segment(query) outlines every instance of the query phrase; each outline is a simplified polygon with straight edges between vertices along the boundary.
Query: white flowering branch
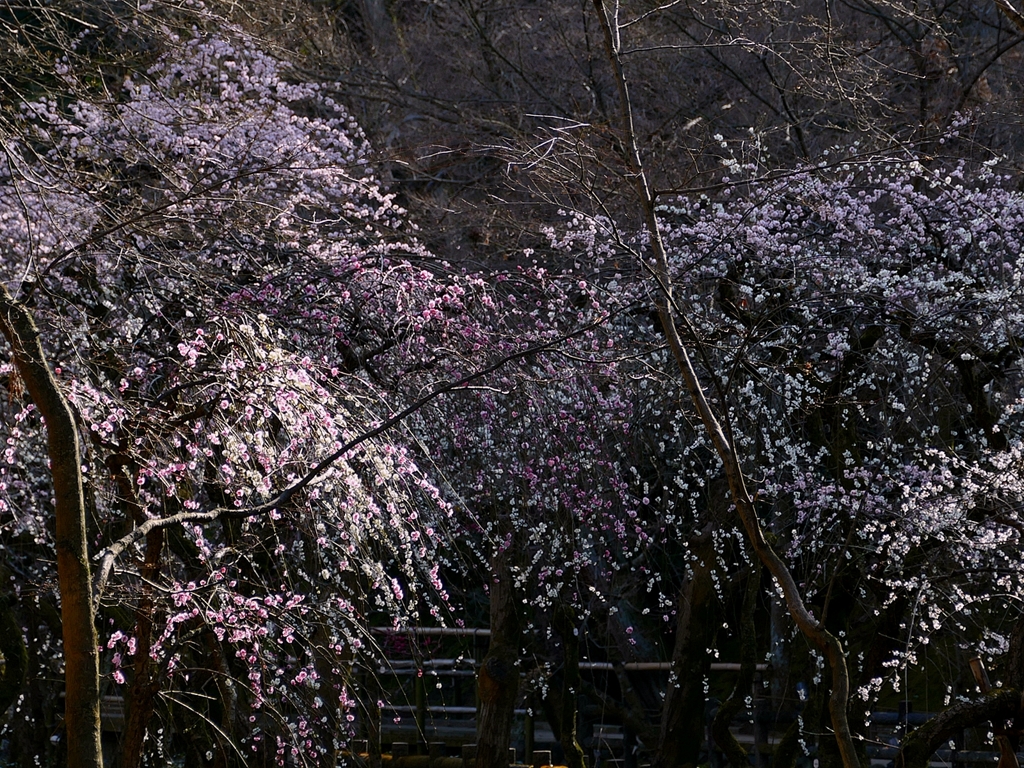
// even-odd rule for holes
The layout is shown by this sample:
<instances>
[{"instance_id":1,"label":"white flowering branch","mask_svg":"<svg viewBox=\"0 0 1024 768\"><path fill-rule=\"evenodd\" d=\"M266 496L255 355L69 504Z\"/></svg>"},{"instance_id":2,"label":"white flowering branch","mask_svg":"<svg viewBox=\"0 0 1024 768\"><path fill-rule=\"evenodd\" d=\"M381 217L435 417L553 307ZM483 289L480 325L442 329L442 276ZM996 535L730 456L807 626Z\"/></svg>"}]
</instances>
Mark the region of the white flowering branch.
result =
<instances>
[{"instance_id":1,"label":"white flowering branch","mask_svg":"<svg viewBox=\"0 0 1024 768\"><path fill-rule=\"evenodd\" d=\"M732 499L744 528L756 554L781 587L790 614L801 631L827 657L832 673L832 687L829 709L844 768L859 768L847 715L850 684L844 649L839 640L822 626L808 611L792 573L768 542L757 516L752 496L747 487L734 442L730 439L710 404L676 325L689 326L686 316L677 310L673 296L670 271L653 195L647 179L634 126L627 78L622 67L619 36L603 0L593 0L604 32L606 48L618 90L625 156L648 230L653 272L660 288L656 300L658 314L674 358L699 416L724 466ZM688 328L693 344L699 345L700 341L694 329Z\"/></svg>"}]
</instances>

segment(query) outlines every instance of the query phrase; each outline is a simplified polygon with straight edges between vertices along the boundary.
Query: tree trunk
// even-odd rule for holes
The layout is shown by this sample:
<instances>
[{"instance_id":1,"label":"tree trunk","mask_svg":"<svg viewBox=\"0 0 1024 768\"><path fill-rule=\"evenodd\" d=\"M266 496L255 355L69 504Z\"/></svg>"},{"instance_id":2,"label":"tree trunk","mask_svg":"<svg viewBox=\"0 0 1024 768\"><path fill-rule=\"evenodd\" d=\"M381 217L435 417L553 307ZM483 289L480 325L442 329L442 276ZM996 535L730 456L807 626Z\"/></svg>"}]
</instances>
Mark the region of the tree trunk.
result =
<instances>
[{"instance_id":1,"label":"tree trunk","mask_svg":"<svg viewBox=\"0 0 1024 768\"><path fill-rule=\"evenodd\" d=\"M28 653L22 630L12 606L13 601L5 595L0 595L0 652L4 660L3 672L0 678L0 716L4 713L20 695L25 681L28 667ZM5 569L0 568L0 573L6 573Z\"/></svg>"},{"instance_id":2,"label":"tree trunk","mask_svg":"<svg viewBox=\"0 0 1024 768\"><path fill-rule=\"evenodd\" d=\"M712 724L712 733L714 741L725 753L732 768L749 768L750 762L746 751L738 742L729 729L730 723L743 709L754 684L757 657L755 613L760 592L760 563L754 562L745 589L741 612L740 635L740 658L741 668L734 688L727 701L722 704Z\"/></svg>"},{"instance_id":3,"label":"tree trunk","mask_svg":"<svg viewBox=\"0 0 1024 768\"><path fill-rule=\"evenodd\" d=\"M654 762L655 768L675 768L698 765L705 719L704 679L710 672L710 661L707 650L718 623L713 576L714 554L710 523L692 544L693 560L688 564L691 571L681 588L678 601L676 638L672 656L672 664L662 717L658 749Z\"/></svg>"},{"instance_id":4,"label":"tree trunk","mask_svg":"<svg viewBox=\"0 0 1024 768\"><path fill-rule=\"evenodd\" d=\"M1000 688L978 700L958 703L946 709L906 736L901 743L895 762L895 768L927 768L932 754L956 733L965 728L979 725L987 721L1002 721L1016 717L1021 708L1021 692L1012 688Z\"/></svg>"},{"instance_id":5,"label":"tree trunk","mask_svg":"<svg viewBox=\"0 0 1024 768\"><path fill-rule=\"evenodd\" d=\"M580 640L574 614L572 608L560 602L554 608L553 626L562 639L564 658L562 689L557 702L557 736L564 752L567 768L584 768L584 753L578 741L578 697L582 682L579 665L579 646Z\"/></svg>"},{"instance_id":6,"label":"tree trunk","mask_svg":"<svg viewBox=\"0 0 1024 768\"><path fill-rule=\"evenodd\" d=\"M153 714L156 696L160 688L160 682L155 663L150 657L155 607L149 584L155 582L160 570L160 563L164 542L164 529L155 529L147 534L144 560L141 572L144 593L136 611L134 634L137 643L132 680L126 694L126 707L127 717L120 758L121 768L138 768L141 764L148 726ZM130 464L125 463L116 474L118 485L128 511L137 526L145 520L136 495L137 472L128 470Z\"/></svg>"},{"instance_id":7,"label":"tree trunk","mask_svg":"<svg viewBox=\"0 0 1024 768\"><path fill-rule=\"evenodd\" d=\"M126 693L126 710L127 716L123 738L120 762L121 768L138 768L141 764L148 726L153 714L156 695L161 687L155 664L150 657L154 609L151 598L146 597L139 607L134 632L137 644L132 681ZM163 534L158 529L155 534Z\"/></svg>"},{"instance_id":8,"label":"tree trunk","mask_svg":"<svg viewBox=\"0 0 1024 768\"><path fill-rule=\"evenodd\" d=\"M686 315L678 309L672 287L672 272L663 240L655 199L647 178L634 125L628 83L620 54L620 29L607 10L604 0L593 0L604 35L605 45L618 91L624 159L630 170L646 226L651 257L650 267L658 290L654 303L672 355L709 439L722 462L733 502L745 532L756 555L776 581L784 595L788 609L798 628L824 655L832 673L832 693L829 704L834 733L844 768L859 768L859 761L847 715L850 685L845 649L839 639L826 630L808 611L792 573L767 540L755 507L754 497L747 488L739 454L727 423L723 425L709 402L676 323L687 331L690 342L700 348L701 344Z\"/></svg>"},{"instance_id":9,"label":"tree trunk","mask_svg":"<svg viewBox=\"0 0 1024 768\"><path fill-rule=\"evenodd\" d=\"M55 502L56 546L65 665L65 721L69 768L102 768L99 680L99 653L88 556L80 445L72 412L48 366L37 328L28 310L13 298L5 286L0 283L0 328L12 348L14 364L45 423Z\"/></svg>"},{"instance_id":10,"label":"tree trunk","mask_svg":"<svg viewBox=\"0 0 1024 768\"><path fill-rule=\"evenodd\" d=\"M494 555L491 565L491 582L489 586L490 612L490 641L488 651L480 667L478 678L479 706L477 716L477 749L476 768L508 768L510 739L519 682L519 654L521 630L518 608L515 598L513 579L509 562L511 555L507 550Z\"/></svg>"}]
</instances>

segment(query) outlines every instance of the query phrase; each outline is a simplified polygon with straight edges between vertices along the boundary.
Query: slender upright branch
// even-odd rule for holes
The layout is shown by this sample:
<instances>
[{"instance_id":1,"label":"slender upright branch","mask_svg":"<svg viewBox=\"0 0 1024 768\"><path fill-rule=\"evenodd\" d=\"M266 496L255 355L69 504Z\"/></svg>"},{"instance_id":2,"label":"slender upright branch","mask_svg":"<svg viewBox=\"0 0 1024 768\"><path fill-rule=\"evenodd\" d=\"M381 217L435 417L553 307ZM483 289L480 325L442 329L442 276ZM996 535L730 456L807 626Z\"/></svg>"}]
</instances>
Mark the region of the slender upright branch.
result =
<instances>
[{"instance_id":1,"label":"slender upright branch","mask_svg":"<svg viewBox=\"0 0 1024 768\"><path fill-rule=\"evenodd\" d=\"M648 232L651 254L651 268L659 289L655 300L659 317L674 358L699 416L724 466L732 500L755 553L782 589L789 613L802 633L826 656L832 672L830 714L844 768L855 768L859 766L847 715L850 684L845 653L839 640L825 629L806 608L792 573L767 541L756 512L752 496L747 488L734 443L729 438L709 402L678 329L677 324L690 325L685 315L677 310L671 284L671 274L653 196L647 179L634 125L628 82L621 62L618 35L603 0L593 0L604 33L606 49L618 90L623 149ZM694 344L700 343L696 333L689 333Z\"/></svg>"}]
</instances>

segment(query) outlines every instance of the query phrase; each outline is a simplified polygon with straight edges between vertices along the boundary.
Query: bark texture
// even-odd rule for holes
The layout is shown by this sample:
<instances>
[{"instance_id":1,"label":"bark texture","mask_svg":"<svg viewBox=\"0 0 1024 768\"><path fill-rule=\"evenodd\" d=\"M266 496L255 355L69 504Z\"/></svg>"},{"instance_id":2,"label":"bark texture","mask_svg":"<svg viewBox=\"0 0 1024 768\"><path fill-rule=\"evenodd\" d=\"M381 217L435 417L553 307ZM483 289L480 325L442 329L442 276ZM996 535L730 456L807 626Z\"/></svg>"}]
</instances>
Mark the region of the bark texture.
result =
<instances>
[{"instance_id":1,"label":"bark texture","mask_svg":"<svg viewBox=\"0 0 1024 768\"><path fill-rule=\"evenodd\" d=\"M0 285L0 329L12 348L14 364L45 424L55 501L56 545L65 664L65 722L69 768L103 768L100 732L99 658L88 554L79 439L72 412L47 362L36 325L28 309L14 299L5 286Z\"/></svg>"},{"instance_id":2,"label":"bark texture","mask_svg":"<svg viewBox=\"0 0 1024 768\"><path fill-rule=\"evenodd\" d=\"M511 729L514 716L514 708L519 686L519 653L521 629L509 559L509 551L496 554L492 561L490 591L490 641L488 651L481 665L478 676L479 705L477 727L477 749L476 768L508 768Z\"/></svg>"}]
</instances>

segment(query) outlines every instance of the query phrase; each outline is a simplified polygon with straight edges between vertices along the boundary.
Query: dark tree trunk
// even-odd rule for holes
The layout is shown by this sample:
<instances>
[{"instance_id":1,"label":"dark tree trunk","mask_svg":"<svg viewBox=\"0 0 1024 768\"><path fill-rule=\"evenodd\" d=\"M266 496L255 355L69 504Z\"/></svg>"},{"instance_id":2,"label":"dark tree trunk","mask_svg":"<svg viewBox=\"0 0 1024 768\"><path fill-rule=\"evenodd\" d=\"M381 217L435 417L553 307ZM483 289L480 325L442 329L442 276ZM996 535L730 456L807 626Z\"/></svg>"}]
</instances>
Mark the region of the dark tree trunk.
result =
<instances>
[{"instance_id":1,"label":"dark tree trunk","mask_svg":"<svg viewBox=\"0 0 1024 768\"><path fill-rule=\"evenodd\" d=\"M24 685L28 667L28 653L23 633L12 606L12 600L4 595L0 595L0 652L3 656L4 662L3 673L0 677L0 714L4 713L19 696ZM6 569L0 569L0 573L4 573Z\"/></svg>"},{"instance_id":2,"label":"dark tree trunk","mask_svg":"<svg viewBox=\"0 0 1024 768\"><path fill-rule=\"evenodd\" d=\"M120 763L122 768L137 768L141 765L148 726L153 714L157 694L160 689L160 680L156 665L150 656L155 608L150 589L147 584L154 582L159 573L164 541L163 529L155 529L147 534L144 560L141 572L144 593L137 608L134 635L137 644L131 683L126 695L126 710L127 716L122 743ZM128 472L128 465L124 465L117 475L119 487L129 512L136 524L140 524L144 518L135 495L136 477Z\"/></svg>"},{"instance_id":3,"label":"dark tree trunk","mask_svg":"<svg viewBox=\"0 0 1024 768\"><path fill-rule=\"evenodd\" d=\"M506 550L495 555L492 560L489 589L490 609L490 641L488 650L479 670L478 681L479 703L477 725L477 751L476 768L509 768L510 738L519 683L519 654L521 635L521 626L510 564L511 553Z\"/></svg>"},{"instance_id":4,"label":"dark tree trunk","mask_svg":"<svg viewBox=\"0 0 1024 768\"><path fill-rule=\"evenodd\" d=\"M1024 690L1020 687L1024 680L1024 615L1018 619L1012 631L1005 675L1010 686L993 690L977 700L957 703L937 715L904 737L895 761L895 768L926 768L934 752L964 728L978 726L990 720L995 726L996 733L1008 739L1015 738L1024 720ZM1001 746L1001 751L1011 753L1017 745L1013 742L1008 748ZM1004 723L1013 720L1013 727L1006 733Z\"/></svg>"},{"instance_id":5,"label":"dark tree trunk","mask_svg":"<svg viewBox=\"0 0 1024 768\"><path fill-rule=\"evenodd\" d=\"M55 502L56 546L65 665L65 725L69 768L103 768L100 735L99 654L88 554L80 446L72 412L48 365L36 326L28 310L13 298L5 286L0 285L0 328L12 348L15 367L45 422Z\"/></svg>"},{"instance_id":6,"label":"dark tree trunk","mask_svg":"<svg viewBox=\"0 0 1024 768\"><path fill-rule=\"evenodd\" d=\"M904 738L895 761L895 768L927 768L932 755L956 733L965 728L975 726L991 720L1000 721L1016 717L1021 708L1021 693L1017 690L1000 688L979 700L957 703L932 718Z\"/></svg>"},{"instance_id":7,"label":"dark tree trunk","mask_svg":"<svg viewBox=\"0 0 1024 768\"><path fill-rule=\"evenodd\" d=\"M668 688L663 711L658 749L654 763L656 768L682 768L698 765L705 719L704 680L710 670L707 649L715 634L719 619L712 575L715 554L711 542L711 528L709 525L693 544L694 558L689 565L692 571L681 588L677 610L677 628Z\"/></svg>"},{"instance_id":8,"label":"dark tree trunk","mask_svg":"<svg viewBox=\"0 0 1024 768\"><path fill-rule=\"evenodd\" d=\"M754 616L760 591L760 564L755 561L747 580L742 604L740 630L740 658L741 668L734 688L726 702L722 704L712 723L712 732L715 743L724 751L732 768L749 768L749 759L746 751L739 743L729 730L730 723L744 708L747 697L751 694L756 668L757 648Z\"/></svg>"},{"instance_id":9,"label":"dark tree trunk","mask_svg":"<svg viewBox=\"0 0 1024 768\"><path fill-rule=\"evenodd\" d=\"M584 753L578 741L578 696L582 682L579 665L580 658L578 629L573 611L569 606L560 603L554 609L553 624L555 630L562 639L564 660L561 690L552 708L554 712L552 726L563 749L567 768L584 768Z\"/></svg>"}]
</instances>

